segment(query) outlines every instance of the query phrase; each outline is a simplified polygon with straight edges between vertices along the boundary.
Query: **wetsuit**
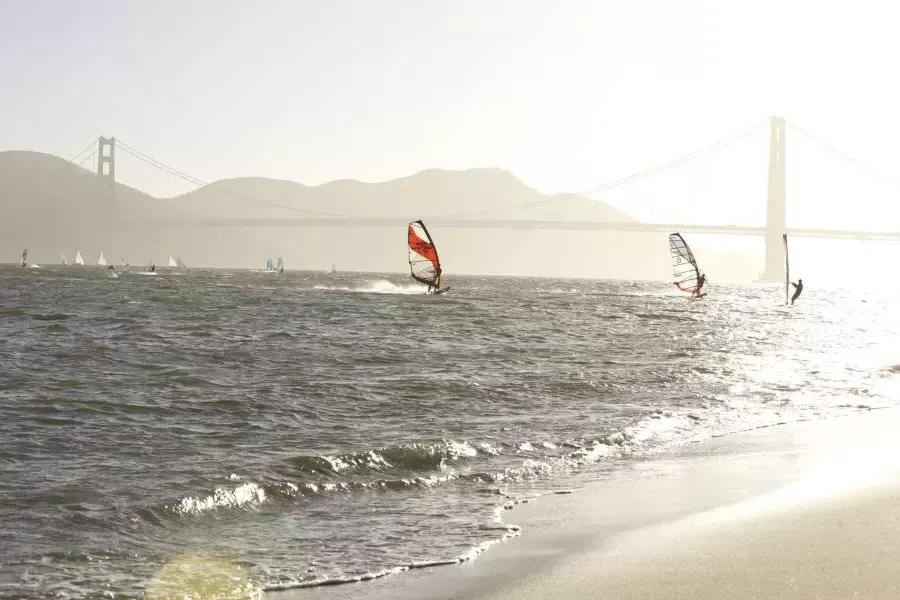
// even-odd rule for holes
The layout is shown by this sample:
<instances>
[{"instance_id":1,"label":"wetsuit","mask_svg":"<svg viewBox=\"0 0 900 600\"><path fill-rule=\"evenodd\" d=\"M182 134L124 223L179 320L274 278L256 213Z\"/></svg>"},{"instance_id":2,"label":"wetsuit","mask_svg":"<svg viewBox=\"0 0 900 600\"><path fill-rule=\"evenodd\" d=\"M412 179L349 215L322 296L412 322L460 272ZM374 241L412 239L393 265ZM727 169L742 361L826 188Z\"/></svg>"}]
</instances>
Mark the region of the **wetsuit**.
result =
<instances>
[{"instance_id":1,"label":"wetsuit","mask_svg":"<svg viewBox=\"0 0 900 600\"><path fill-rule=\"evenodd\" d=\"M696 290L695 295L699 297L701 294L702 287L705 285L705 279L706 281L705 275L701 275L698 280L698 285Z\"/></svg>"},{"instance_id":2,"label":"wetsuit","mask_svg":"<svg viewBox=\"0 0 900 600\"><path fill-rule=\"evenodd\" d=\"M802 280L796 284L791 283L796 289L791 299L791 305L793 305L795 300L799 297L802 292L803 288Z\"/></svg>"}]
</instances>

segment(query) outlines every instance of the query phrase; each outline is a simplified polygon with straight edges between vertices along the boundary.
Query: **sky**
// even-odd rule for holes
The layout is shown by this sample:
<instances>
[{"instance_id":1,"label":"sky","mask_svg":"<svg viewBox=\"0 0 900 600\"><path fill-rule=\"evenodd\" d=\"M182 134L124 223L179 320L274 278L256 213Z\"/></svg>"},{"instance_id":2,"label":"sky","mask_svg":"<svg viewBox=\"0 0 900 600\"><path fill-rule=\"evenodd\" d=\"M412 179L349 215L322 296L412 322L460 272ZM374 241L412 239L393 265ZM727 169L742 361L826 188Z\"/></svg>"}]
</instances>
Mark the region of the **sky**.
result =
<instances>
[{"instance_id":1,"label":"sky","mask_svg":"<svg viewBox=\"0 0 900 600\"><path fill-rule=\"evenodd\" d=\"M0 149L31 149L70 158L99 135L114 136L144 153L206 182L239 175L284 178L312 185L345 178L379 182L430 168L501 167L546 193L580 191L669 160L762 122L755 134L689 166L664 173L644 186L623 186L600 197L643 218L664 218L673 213L716 221L758 223L763 216L769 116L779 114L885 175L876 178L791 132L789 139L789 226L846 224L847 197L863 190L884 208L896 194L896 165L900 164L900 88L894 75L900 40L893 31L900 9L887 2L655 0L177 0L98 0L87 4L54 0L0 0L0 141ZM156 195L174 195L193 187L120 154L118 179ZM862 226L886 218L866 209Z\"/></svg>"}]
</instances>

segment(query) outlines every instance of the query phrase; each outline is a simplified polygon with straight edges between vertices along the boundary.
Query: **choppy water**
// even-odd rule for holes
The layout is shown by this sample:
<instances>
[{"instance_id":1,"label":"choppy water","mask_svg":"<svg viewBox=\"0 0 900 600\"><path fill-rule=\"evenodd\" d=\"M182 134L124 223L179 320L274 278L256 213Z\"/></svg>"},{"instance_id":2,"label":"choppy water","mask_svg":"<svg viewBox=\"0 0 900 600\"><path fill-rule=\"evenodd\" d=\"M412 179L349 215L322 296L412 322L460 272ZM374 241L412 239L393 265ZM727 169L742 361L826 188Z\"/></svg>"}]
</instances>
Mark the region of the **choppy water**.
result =
<instances>
[{"instance_id":1,"label":"choppy water","mask_svg":"<svg viewBox=\"0 0 900 600\"><path fill-rule=\"evenodd\" d=\"M426 564L468 560L501 538L516 535L514 503L539 494L601 482L610 469L676 443L793 419L822 417L894 403L898 349L891 339L900 321L896 297L876 299L809 286L794 309L781 306L783 290L775 286L711 286L706 300L679 298L666 284L448 277L452 291L441 297L426 296L403 276L300 274L168 270L155 277L126 272L113 281L100 268L0 269L0 598L125 598L149 596L190 561L216 561L244 592L356 579Z\"/></svg>"}]
</instances>

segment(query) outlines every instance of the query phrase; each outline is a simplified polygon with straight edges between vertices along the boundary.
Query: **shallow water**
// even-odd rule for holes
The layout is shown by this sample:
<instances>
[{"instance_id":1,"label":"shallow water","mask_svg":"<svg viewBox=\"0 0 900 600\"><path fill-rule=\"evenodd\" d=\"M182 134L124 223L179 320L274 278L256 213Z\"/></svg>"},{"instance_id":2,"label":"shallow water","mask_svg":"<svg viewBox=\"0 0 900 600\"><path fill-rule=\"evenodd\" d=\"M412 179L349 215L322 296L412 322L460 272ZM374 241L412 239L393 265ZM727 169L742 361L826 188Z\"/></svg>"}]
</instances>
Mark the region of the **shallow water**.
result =
<instances>
[{"instance_id":1,"label":"shallow water","mask_svg":"<svg viewBox=\"0 0 900 600\"><path fill-rule=\"evenodd\" d=\"M823 417L895 403L898 349L891 338L900 320L895 297L872 299L846 292L806 290L795 308L784 307L781 286L709 286L709 296L697 301L678 296L663 283L448 277L449 294L431 298L405 277L356 274L264 273L162 269L158 277L125 272L114 280L95 267L3 269L0 275L0 598L124 598L149 596L191 560L215 560L242 593L364 578L417 566L471 559L498 540L517 534L512 506L535 495L599 483L622 464L688 441L790 420Z\"/></svg>"}]
</instances>

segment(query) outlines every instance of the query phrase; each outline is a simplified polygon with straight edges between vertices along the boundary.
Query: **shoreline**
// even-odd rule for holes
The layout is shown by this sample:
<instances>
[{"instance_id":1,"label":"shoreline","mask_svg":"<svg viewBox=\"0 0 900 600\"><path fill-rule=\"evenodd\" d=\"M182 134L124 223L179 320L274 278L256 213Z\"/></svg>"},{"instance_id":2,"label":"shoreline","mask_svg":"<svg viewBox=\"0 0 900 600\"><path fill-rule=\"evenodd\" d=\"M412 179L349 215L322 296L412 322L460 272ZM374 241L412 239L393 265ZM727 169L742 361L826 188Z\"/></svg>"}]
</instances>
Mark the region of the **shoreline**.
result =
<instances>
[{"instance_id":1,"label":"shoreline","mask_svg":"<svg viewBox=\"0 0 900 600\"><path fill-rule=\"evenodd\" d=\"M359 583L265 593L266 600L352 600L358 598L405 600L503 600L507 598L652 597L670 598L700 596L772 597L775 588L752 587L755 583L776 585L779 564L791 564L805 576L827 570L834 590L841 573L827 560L837 532L826 525L832 520L877 522L879 507L896 505L900 519L900 441L892 439L900 424L900 409L879 409L828 419L777 425L688 444L667 453L638 459L613 472L605 484L572 492L542 496L507 512L505 522L522 526L522 535L507 543L499 543L474 560L454 565L418 569ZM789 560L799 552L777 559L780 549L789 547L791 538L808 540L820 552L806 563ZM900 558L900 543L890 544L890 525L879 537L887 564ZM760 574L740 575L742 561L754 561ZM861 551L860 538L851 538L844 544ZM879 582L878 590L886 585L885 576L866 579ZM793 587L791 596L811 588Z\"/></svg>"}]
</instances>

